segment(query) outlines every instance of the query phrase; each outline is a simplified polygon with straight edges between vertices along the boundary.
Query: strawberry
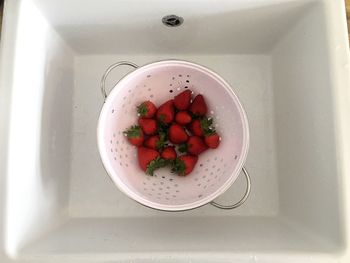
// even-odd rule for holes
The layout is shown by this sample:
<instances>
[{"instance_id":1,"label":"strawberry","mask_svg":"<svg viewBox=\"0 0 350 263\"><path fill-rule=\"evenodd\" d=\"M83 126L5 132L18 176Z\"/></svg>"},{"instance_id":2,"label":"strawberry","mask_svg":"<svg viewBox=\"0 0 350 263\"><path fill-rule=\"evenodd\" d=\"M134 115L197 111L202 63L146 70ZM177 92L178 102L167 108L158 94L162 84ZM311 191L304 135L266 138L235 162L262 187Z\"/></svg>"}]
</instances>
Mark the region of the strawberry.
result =
<instances>
[{"instance_id":1,"label":"strawberry","mask_svg":"<svg viewBox=\"0 0 350 263\"><path fill-rule=\"evenodd\" d=\"M144 136L142 130L139 126L133 125L135 126L130 127L128 130L124 131L124 133L127 137L128 141L133 145L138 146L142 145L144 140Z\"/></svg>"},{"instance_id":2,"label":"strawberry","mask_svg":"<svg viewBox=\"0 0 350 263\"><path fill-rule=\"evenodd\" d=\"M159 144L160 139L158 135L153 135L155 136L152 136L145 140L144 145L145 146L148 148L156 150L158 149L157 144L158 142Z\"/></svg>"},{"instance_id":3,"label":"strawberry","mask_svg":"<svg viewBox=\"0 0 350 263\"><path fill-rule=\"evenodd\" d=\"M166 102L159 107L156 115L158 120L167 124L171 123L173 121L174 117L174 109L173 100L170 100Z\"/></svg>"},{"instance_id":4,"label":"strawberry","mask_svg":"<svg viewBox=\"0 0 350 263\"><path fill-rule=\"evenodd\" d=\"M172 143L183 143L187 141L188 137L188 135L183 127L178 124L175 124L175 123L171 125L168 131L168 135L169 139Z\"/></svg>"},{"instance_id":5,"label":"strawberry","mask_svg":"<svg viewBox=\"0 0 350 263\"><path fill-rule=\"evenodd\" d=\"M193 123L192 121L189 126L189 130L191 131L193 135L199 136L203 136L203 131L201 127L201 123L199 119L195 119L194 121L193 119Z\"/></svg>"},{"instance_id":6,"label":"strawberry","mask_svg":"<svg viewBox=\"0 0 350 263\"><path fill-rule=\"evenodd\" d=\"M140 117L143 118L152 118L156 113L157 109L155 105L150 101L144 101L144 102L140 104L137 108L137 111Z\"/></svg>"},{"instance_id":7,"label":"strawberry","mask_svg":"<svg viewBox=\"0 0 350 263\"><path fill-rule=\"evenodd\" d=\"M186 144L182 144L179 148L179 151L182 152L187 152L193 155L199 155L203 152L208 149L208 146L204 143L203 139L197 136L190 136Z\"/></svg>"},{"instance_id":8,"label":"strawberry","mask_svg":"<svg viewBox=\"0 0 350 263\"><path fill-rule=\"evenodd\" d=\"M173 165L172 171L182 176L188 175L188 174L192 172L198 160L198 156L190 155L182 155L176 159Z\"/></svg>"},{"instance_id":9,"label":"strawberry","mask_svg":"<svg viewBox=\"0 0 350 263\"><path fill-rule=\"evenodd\" d=\"M147 135L151 135L156 133L157 129L157 124L156 120L152 119L140 118L138 121L139 126L142 128L143 132Z\"/></svg>"},{"instance_id":10,"label":"strawberry","mask_svg":"<svg viewBox=\"0 0 350 263\"><path fill-rule=\"evenodd\" d=\"M175 118L176 122L181 125L185 125L189 124L192 120L192 118L190 114L186 111L180 111L176 114Z\"/></svg>"},{"instance_id":11,"label":"strawberry","mask_svg":"<svg viewBox=\"0 0 350 263\"><path fill-rule=\"evenodd\" d=\"M149 137L146 141L145 139L144 146L145 146L152 149L157 150L161 149L162 148L166 145L165 141L160 138L160 136L156 135Z\"/></svg>"},{"instance_id":12,"label":"strawberry","mask_svg":"<svg viewBox=\"0 0 350 263\"><path fill-rule=\"evenodd\" d=\"M192 92L190 90L186 90L182 92L181 93L174 97L174 106L179 110L185 110L190 106L191 96Z\"/></svg>"},{"instance_id":13,"label":"strawberry","mask_svg":"<svg viewBox=\"0 0 350 263\"><path fill-rule=\"evenodd\" d=\"M204 140L207 146L210 148L214 149L218 147L220 143L220 138L218 134L215 131L211 134L209 134L205 135Z\"/></svg>"},{"instance_id":14,"label":"strawberry","mask_svg":"<svg viewBox=\"0 0 350 263\"><path fill-rule=\"evenodd\" d=\"M195 135L198 136L202 136L207 133L210 133L214 128L212 127L213 121L213 119L211 118L202 117L202 118L194 120L189 126L190 131Z\"/></svg>"},{"instance_id":15,"label":"strawberry","mask_svg":"<svg viewBox=\"0 0 350 263\"><path fill-rule=\"evenodd\" d=\"M161 157L166 160L175 160L177 158L177 154L175 150L174 146L168 146L165 148L164 149L161 154Z\"/></svg>"},{"instance_id":16,"label":"strawberry","mask_svg":"<svg viewBox=\"0 0 350 263\"><path fill-rule=\"evenodd\" d=\"M153 176L154 171L159 168L162 167L166 166L167 164L166 160L160 158L159 153L155 150L144 147L138 147L138 151L137 152L138 156L138 160L140 168L148 174Z\"/></svg>"},{"instance_id":17,"label":"strawberry","mask_svg":"<svg viewBox=\"0 0 350 263\"><path fill-rule=\"evenodd\" d=\"M207 112L207 106L203 96L201 95L197 95L194 99L189 109L189 111L193 113L194 115L199 116L204 116Z\"/></svg>"}]
</instances>

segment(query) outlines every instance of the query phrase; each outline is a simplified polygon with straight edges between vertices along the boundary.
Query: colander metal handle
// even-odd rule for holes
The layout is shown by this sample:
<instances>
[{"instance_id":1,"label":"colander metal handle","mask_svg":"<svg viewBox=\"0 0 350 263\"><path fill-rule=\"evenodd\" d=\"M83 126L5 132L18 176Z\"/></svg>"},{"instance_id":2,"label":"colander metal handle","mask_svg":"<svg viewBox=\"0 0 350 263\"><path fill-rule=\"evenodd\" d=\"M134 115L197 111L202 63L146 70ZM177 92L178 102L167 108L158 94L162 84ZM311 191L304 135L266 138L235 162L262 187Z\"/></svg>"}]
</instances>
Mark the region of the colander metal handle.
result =
<instances>
[{"instance_id":1,"label":"colander metal handle","mask_svg":"<svg viewBox=\"0 0 350 263\"><path fill-rule=\"evenodd\" d=\"M234 204L230 205L226 205L218 204L218 203L214 201L210 202L210 204L218 208L227 210L236 208L242 205L247 199L250 193L251 189L251 180L248 172L246 168L244 167L243 166L242 170L245 176L247 185L246 190L243 197L237 202Z\"/></svg>"},{"instance_id":2,"label":"colander metal handle","mask_svg":"<svg viewBox=\"0 0 350 263\"><path fill-rule=\"evenodd\" d=\"M136 69L139 66L134 63L126 61L119 61L121 62L117 62L108 67L104 74L103 74L100 85L101 90L104 101L105 101L108 95L107 94L105 88L105 82L107 77L111 71L117 67L122 66L130 66Z\"/></svg>"}]
</instances>

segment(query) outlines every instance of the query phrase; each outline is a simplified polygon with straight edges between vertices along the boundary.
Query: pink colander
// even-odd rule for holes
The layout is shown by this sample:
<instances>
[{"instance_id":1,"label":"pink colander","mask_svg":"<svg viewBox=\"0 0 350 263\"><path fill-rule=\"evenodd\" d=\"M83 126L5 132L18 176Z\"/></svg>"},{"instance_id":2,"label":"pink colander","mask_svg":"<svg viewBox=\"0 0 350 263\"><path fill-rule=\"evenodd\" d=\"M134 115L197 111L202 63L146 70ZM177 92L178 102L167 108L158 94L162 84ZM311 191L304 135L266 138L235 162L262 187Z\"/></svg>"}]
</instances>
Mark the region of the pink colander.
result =
<instances>
[{"instance_id":1,"label":"pink colander","mask_svg":"<svg viewBox=\"0 0 350 263\"><path fill-rule=\"evenodd\" d=\"M241 103L228 83L212 71L200 65L184 61L174 60L168 60L148 64L141 67L129 62L119 62L110 66L102 77L101 88L105 101L100 114L97 132L99 152L106 171L119 189L132 199L146 206L160 210L173 211L180 211L196 208L208 203L220 208L227 209L235 208L244 203L250 193L250 179L247 171L243 166L246 159L249 145L249 133L247 117ZM184 177L171 173L170 169L164 168L155 171L155 176L148 176L139 168L136 155L137 149L129 144L123 133L124 130L137 122L136 106L146 100L151 100L158 106L184 90L189 88L196 94L203 94L208 105L209 116L213 117L216 128L221 136L221 145L216 149L207 151L200 155L196 166L192 173ZM232 205L222 205L212 201L226 191L234 182L242 170L247 182L247 186L244 196L236 203ZM136 69L121 79L115 86L107 97L105 90L105 79L111 70L122 65L132 66Z\"/></svg>"}]
</instances>

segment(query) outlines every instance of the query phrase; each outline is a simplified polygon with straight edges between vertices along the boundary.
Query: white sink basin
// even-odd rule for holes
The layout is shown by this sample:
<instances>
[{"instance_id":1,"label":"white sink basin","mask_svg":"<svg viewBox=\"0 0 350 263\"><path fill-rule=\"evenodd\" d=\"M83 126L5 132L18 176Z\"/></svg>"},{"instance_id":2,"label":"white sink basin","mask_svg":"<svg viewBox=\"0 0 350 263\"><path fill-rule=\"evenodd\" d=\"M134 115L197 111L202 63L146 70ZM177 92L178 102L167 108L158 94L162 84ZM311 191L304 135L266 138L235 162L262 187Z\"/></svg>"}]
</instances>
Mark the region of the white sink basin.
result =
<instances>
[{"instance_id":1,"label":"white sink basin","mask_svg":"<svg viewBox=\"0 0 350 263\"><path fill-rule=\"evenodd\" d=\"M0 194L0 262L43 262L263 262L350 262L349 202L350 198L349 97L349 56L346 32L344 4L342 0L305 1L301 0L173 1L147 1L19 0L6 2L1 43L0 133ZM113 184L104 170L99 157L96 140L97 120L103 101L99 88L99 81L105 69L114 62L126 60L142 65L154 61L171 58L189 60L213 69L230 83L245 106L250 123L251 145L246 165L252 177L252 193L247 202L236 210L224 211L208 205L192 211L173 213L160 212L142 206L124 196ZM230 203L239 198L244 190L244 178L239 178L232 188L218 200L223 203ZM174 28L164 26L161 21L164 15L176 14L184 18L184 25ZM113 73L107 83L110 88L130 69L126 68Z\"/></svg>"}]
</instances>

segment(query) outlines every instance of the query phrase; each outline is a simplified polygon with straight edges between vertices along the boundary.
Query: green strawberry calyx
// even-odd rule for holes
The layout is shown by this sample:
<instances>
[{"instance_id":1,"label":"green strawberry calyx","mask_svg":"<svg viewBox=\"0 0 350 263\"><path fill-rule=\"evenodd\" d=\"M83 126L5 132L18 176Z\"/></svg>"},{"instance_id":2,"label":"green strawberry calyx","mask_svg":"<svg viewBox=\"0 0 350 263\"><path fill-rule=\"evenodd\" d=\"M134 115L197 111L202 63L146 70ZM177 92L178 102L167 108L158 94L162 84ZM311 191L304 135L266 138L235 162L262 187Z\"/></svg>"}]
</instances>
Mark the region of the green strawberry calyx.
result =
<instances>
[{"instance_id":1,"label":"green strawberry calyx","mask_svg":"<svg viewBox=\"0 0 350 263\"><path fill-rule=\"evenodd\" d=\"M157 158L151 161L148 165L146 171L146 173L152 176L154 175L154 171L160 168L167 166L169 162L166 160L160 157L157 157Z\"/></svg>"},{"instance_id":2,"label":"green strawberry calyx","mask_svg":"<svg viewBox=\"0 0 350 263\"><path fill-rule=\"evenodd\" d=\"M181 176L184 176L185 174L186 166L185 164L181 159L177 158L174 162L173 160L172 168L172 172L176 173Z\"/></svg>"},{"instance_id":3,"label":"green strawberry calyx","mask_svg":"<svg viewBox=\"0 0 350 263\"><path fill-rule=\"evenodd\" d=\"M209 118L203 117L200 121L202 130L205 136L207 136L212 135L216 133L215 127L213 125L213 118Z\"/></svg>"},{"instance_id":4,"label":"green strawberry calyx","mask_svg":"<svg viewBox=\"0 0 350 263\"><path fill-rule=\"evenodd\" d=\"M144 117L148 112L148 108L146 104L144 103L140 104L137 108L137 112L141 115L139 116Z\"/></svg>"},{"instance_id":5,"label":"green strawberry calyx","mask_svg":"<svg viewBox=\"0 0 350 263\"><path fill-rule=\"evenodd\" d=\"M140 126L134 125L135 126L131 126L130 128L123 132L128 138L132 138L139 137L142 135L142 131Z\"/></svg>"},{"instance_id":6,"label":"green strawberry calyx","mask_svg":"<svg viewBox=\"0 0 350 263\"><path fill-rule=\"evenodd\" d=\"M178 148L178 151L182 153L184 153L188 151L188 144L186 143L182 143L184 144L180 144Z\"/></svg>"}]
</instances>

